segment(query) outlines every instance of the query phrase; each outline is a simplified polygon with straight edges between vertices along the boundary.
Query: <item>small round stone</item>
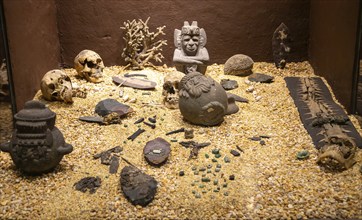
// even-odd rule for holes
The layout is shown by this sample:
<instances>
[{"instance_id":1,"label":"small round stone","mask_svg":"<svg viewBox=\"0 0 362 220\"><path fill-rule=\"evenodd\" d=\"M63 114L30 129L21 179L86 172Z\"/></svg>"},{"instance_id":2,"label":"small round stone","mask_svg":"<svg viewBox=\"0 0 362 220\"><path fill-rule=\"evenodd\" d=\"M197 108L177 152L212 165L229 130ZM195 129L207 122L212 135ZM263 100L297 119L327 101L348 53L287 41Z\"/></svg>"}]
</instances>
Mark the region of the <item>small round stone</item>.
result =
<instances>
[{"instance_id":1,"label":"small round stone","mask_svg":"<svg viewBox=\"0 0 362 220\"><path fill-rule=\"evenodd\" d=\"M196 165L195 167L194 165L191 169L194 171L197 169Z\"/></svg>"},{"instance_id":2,"label":"small round stone","mask_svg":"<svg viewBox=\"0 0 362 220\"><path fill-rule=\"evenodd\" d=\"M213 168L212 167L212 164L208 164L207 167L209 169Z\"/></svg>"},{"instance_id":3,"label":"small round stone","mask_svg":"<svg viewBox=\"0 0 362 220\"><path fill-rule=\"evenodd\" d=\"M224 192L224 196L228 196L230 194L228 192Z\"/></svg>"},{"instance_id":4,"label":"small round stone","mask_svg":"<svg viewBox=\"0 0 362 220\"><path fill-rule=\"evenodd\" d=\"M229 178L229 180L235 180L235 175L230 175Z\"/></svg>"},{"instance_id":5,"label":"small round stone","mask_svg":"<svg viewBox=\"0 0 362 220\"><path fill-rule=\"evenodd\" d=\"M224 183L223 186L225 188L229 185L226 183Z\"/></svg>"},{"instance_id":6,"label":"small round stone","mask_svg":"<svg viewBox=\"0 0 362 220\"><path fill-rule=\"evenodd\" d=\"M220 158L221 156L221 154L217 153L219 154L215 154L215 158Z\"/></svg>"},{"instance_id":7,"label":"small round stone","mask_svg":"<svg viewBox=\"0 0 362 220\"><path fill-rule=\"evenodd\" d=\"M180 171L179 174L179 176L184 176L185 175L184 171Z\"/></svg>"},{"instance_id":8,"label":"small round stone","mask_svg":"<svg viewBox=\"0 0 362 220\"><path fill-rule=\"evenodd\" d=\"M230 157L225 156L224 159L225 164L226 163L230 163L231 162L229 158Z\"/></svg>"},{"instance_id":9,"label":"small round stone","mask_svg":"<svg viewBox=\"0 0 362 220\"><path fill-rule=\"evenodd\" d=\"M194 175L198 175L200 173L198 171L194 171Z\"/></svg>"},{"instance_id":10,"label":"small round stone","mask_svg":"<svg viewBox=\"0 0 362 220\"><path fill-rule=\"evenodd\" d=\"M305 150L298 152L296 157L299 161L300 160L308 159L310 154L309 151Z\"/></svg>"},{"instance_id":11,"label":"small round stone","mask_svg":"<svg viewBox=\"0 0 362 220\"><path fill-rule=\"evenodd\" d=\"M212 150L212 154L219 154L220 149L216 148Z\"/></svg>"},{"instance_id":12,"label":"small round stone","mask_svg":"<svg viewBox=\"0 0 362 220\"><path fill-rule=\"evenodd\" d=\"M205 171L207 169L205 167L201 167L200 169L199 167L199 171Z\"/></svg>"},{"instance_id":13,"label":"small round stone","mask_svg":"<svg viewBox=\"0 0 362 220\"><path fill-rule=\"evenodd\" d=\"M202 182L210 182L210 179L206 177L203 177L202 180Z\"/></svg>"},{"instance_id":14,"label":"small round stone","mask_svg":"<svg viewBox=\"0 0 362 220\"><path fill-rule=\"evenodd\" d=\"M260 140L260 143L259 141L260 145L264 145L262 146L266 145L265 141L264 140Z\"/></svg>"},{"instance_id":15,"label":"small round stone","mask_svg":"<svg viewBox=\"0 0 362 220\"><path fill-rule=\"evenodd\" d=\"M215 168L215 172L220 172L220 168Z\"/></svg>"},{"instance_id":16,"label":"small round stone","mask_svg":"<svg viewBox=\"0 0 362 220\"><path fill-rule=\"evenodd\" d=\"M217 185L218 184L218 180L216 178L213 182L214 185Z\"/></svg>"},{"instance_id":17,"label":"small round stone","mask_svg":"<svg viewBox=\"0 0 362 220\"><path fill-rule=\"evenodd\" d=\"M218 161L214 158L213 157L212 162L216 162Z\"/></svg>"},{"instance_id":18,"label":"small round stone","mask_svg":"<svg viewBox=\"0 0 362 220\"><path fill-rule=\"evenodd\" d=\"M236 157L241 155L240 154L239 152L235 150L231 150L230 153L234 156Z\"/></svg>"},{"instance_id":19,"label":"small round stone","mask_svg":"<svg viewBox=\"0 0 362 220\"><path fill-rule=\"evenodd\" d=\"M221 164L217 164L216 168L217 166L217 168L221 168Z\"/></svg>"},{"instance_id":20,"label":"small round stone","mask_svg":"<svg viewBox=\"0 0 362 220\"><path fill-rule=\"evenodd\" d=\"M205 154L205 158L209 158L209 155L207 154Z\"/></svg>"},{"instance_id":21,"label":"small round stone","mask_svg":"<svg viewBox=\"0 0 362 220\"><path fill-rule=\"evenodd\" d=\"M204 184L200 184L199 187L200 188L204 188L206 186Z\"/></svg>"}]
</instances>

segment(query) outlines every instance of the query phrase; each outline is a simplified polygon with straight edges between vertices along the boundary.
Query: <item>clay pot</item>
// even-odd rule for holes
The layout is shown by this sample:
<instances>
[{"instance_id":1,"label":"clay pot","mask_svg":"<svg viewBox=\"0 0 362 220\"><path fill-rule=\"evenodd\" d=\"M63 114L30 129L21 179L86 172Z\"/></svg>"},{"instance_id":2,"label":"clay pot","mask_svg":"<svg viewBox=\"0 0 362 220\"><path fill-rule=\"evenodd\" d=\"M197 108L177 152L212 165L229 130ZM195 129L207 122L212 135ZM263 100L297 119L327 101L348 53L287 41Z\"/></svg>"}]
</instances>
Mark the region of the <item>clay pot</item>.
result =
<instances>
[{"instance_id":1,"label":"clay pot","mask_svg":"<svg viewBox=\"0 0 362 220\"><path fill-rule=\"evenodd\" d=\"M42 103L38 101L28 101L25 105L24 109L18 112L14 117L16 121L15 128L11 141L7 144L0 146L2 151L10 153L12 159L16 166L24 172L31 174L39 174L51 171L53 169L58 165L64 155L71 153L73 149L72 145L65 143L63 135L55 125L56 114L50 110Z\"/></svg>"},{"instance_id":2,"label":"clay pot","mask_svg":"<svg viewBox=\"0 0 362 220\"><path fill-rule=\"evenodd\" d=\"M198 72L193 72L183 77L180 83L180 89L179 108L184 118L191 123L199 125L212 126L220 124L224 120L224 116L227 112L228 106L228 100L227 95L225 91L222 86L211 78L207 77L202 74Z\"/></svg>"}]
</instances>

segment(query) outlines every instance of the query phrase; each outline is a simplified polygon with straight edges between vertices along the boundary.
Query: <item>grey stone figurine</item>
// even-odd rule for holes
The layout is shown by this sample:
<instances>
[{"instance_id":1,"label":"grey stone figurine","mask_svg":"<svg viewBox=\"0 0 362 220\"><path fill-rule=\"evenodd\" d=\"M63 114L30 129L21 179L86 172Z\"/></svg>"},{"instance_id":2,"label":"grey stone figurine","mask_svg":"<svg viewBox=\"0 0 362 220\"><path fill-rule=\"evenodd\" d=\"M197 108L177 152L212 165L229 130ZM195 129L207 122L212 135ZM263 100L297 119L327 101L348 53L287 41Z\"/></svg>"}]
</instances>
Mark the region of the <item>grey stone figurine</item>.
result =
<instances>
[{"instance_id":1,"label":"grey stone figurine","mask_svg":"<svg viewBox=\"0 0 362 220\"><path fill-rule=\"evenodd\" d=\"M233 97L228 98L227 94L221 85L209 77L207 77L198 72L192 72L183 77L180 83L179 100L179 108L181 113L186 120L194 124L208 126L214 126L220 124L224 119L224 115L231 114L238 112L238 108Z\"/></svg>"},{"instance_id":2,"label":"grey stone figurine","mask_svg":"<svg viewBox=\"0 0 362 220\"><path fill-rule=\"evenodd\" d=\"M196 21L193 21L191 26L186 20L181 30L175 29L174 34L174 41L176 48L174 52L173 61L175 64L177 70L186 74L196 71L205 74L207 66L207 62L209 61L209 55L207 49L203 46L205 46L207 41L205 29L199 28Z\"/></svg>"},{"instance_id":3,"label":"grey stone figurine","mask_svg":"<svg viewBox=\"0 0 362 220\"><path fill-rule=\"evenodd\" d=\"M64 155L71 153L73 149L72 145L65 143L64 138L59 129L55 127L56 114L47 108L43 103L34 100L26 102L24 109L18 112L14 117L16 121L15 128L11 141L9 143L1 145L1 150L10 153L12 160L19 169L28 174L39 174L48 172L55 168L60 162Z\"/></svg>"}]
</instances>

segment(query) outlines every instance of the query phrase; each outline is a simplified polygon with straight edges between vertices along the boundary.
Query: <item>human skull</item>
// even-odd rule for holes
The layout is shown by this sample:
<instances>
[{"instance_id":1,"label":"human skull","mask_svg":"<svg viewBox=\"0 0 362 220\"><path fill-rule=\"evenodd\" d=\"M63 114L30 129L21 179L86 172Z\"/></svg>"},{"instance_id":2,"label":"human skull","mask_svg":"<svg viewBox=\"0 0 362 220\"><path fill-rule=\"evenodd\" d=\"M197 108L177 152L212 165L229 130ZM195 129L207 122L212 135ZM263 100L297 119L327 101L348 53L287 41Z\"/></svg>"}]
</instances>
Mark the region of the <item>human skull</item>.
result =
<instances>
[{"instance_id":1,"label":"human skull","mask_svg":"<svg viewBox=\"0 0 362 220\"><path fill-rule=\"evenodd\" d=\"M104 68L104 64L102 59L99 54L93 51L89 50L83 50L75 57L74 61L74 65L77 72L80 77L86 78L87 81L96 83L104 81L102 79L102 73Z\"/></svg>"},{"instance_id":2,"label":"human skull","mask_svg":"<svg viewBox=\"0 0 362 220\"><path fill-rule=\"evenodd\" d=\"M63 101L67 103L73 103L72 96L72 86L70 78L66 75L63 71L55 69L50 71L45 74L41 81L41 91L43 95L44 98L49 101Z\"/></svg>"},{"instance_id":3,"label":"human skull","mask_svg":"<svg viewBox=\"0 0 362 220\"><path fill-rule=\"evenodd\" d=\"M179 84L181 80L185 75L184 73L178 71L174 71L165 76L164 80L163 89L162 95L164 96L163 102L166 107L172 109L176 109L178 108L179 94L178 95L179 89Z\"/></svg>"}]
</instances>

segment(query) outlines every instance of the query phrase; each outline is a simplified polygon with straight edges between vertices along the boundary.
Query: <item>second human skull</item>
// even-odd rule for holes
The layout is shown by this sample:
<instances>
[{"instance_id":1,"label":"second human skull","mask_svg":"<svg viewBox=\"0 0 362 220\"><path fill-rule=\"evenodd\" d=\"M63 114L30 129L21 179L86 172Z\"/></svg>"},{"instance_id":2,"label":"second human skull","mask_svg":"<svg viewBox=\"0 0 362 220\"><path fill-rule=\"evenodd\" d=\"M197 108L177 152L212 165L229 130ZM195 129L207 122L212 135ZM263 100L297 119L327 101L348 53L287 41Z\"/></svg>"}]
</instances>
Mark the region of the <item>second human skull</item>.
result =
<instances>
[{"instance_id":1,"label":"second human skull","mask_svg":"<svg viewBox=\"0 0 362 220\"><path fill-rule=\"evenodd\" d=\"M165 106L170 109L176 109L178 108L179 94L178 95L179 89L179 84L181 80L185 74L181 72L177 71L174 71L165 76L164 81L162 94L164 97L163 101Z\"/></svg>"},{"instance_id":2,"label":"second human skull","mask_svg":"<svg viewBox=\"0 0 362 220\"><path fill-rule=\"evenodd\" d=\"M102 73L104 68L104 64L102 59L99 54L93 51L89 50L83 50L75 57L74 62L74 66L77 72L80 77L86 78L87 81L96 83L104 81L102 79Z\"/></svg>"},{"instance_id":3,"label":"second human skull","mask_svg":"<svg viewBox=\"0 0 362 220\"><path fill-rule=\"evenodd\" d=\"M63 101L67 103L73 103L72 96L72 84L70 79L63 71L55 69L55 70L48 71L43 77L41 81L41 91L44 98L49 101Z\"/></svg>"}]
</instances>

